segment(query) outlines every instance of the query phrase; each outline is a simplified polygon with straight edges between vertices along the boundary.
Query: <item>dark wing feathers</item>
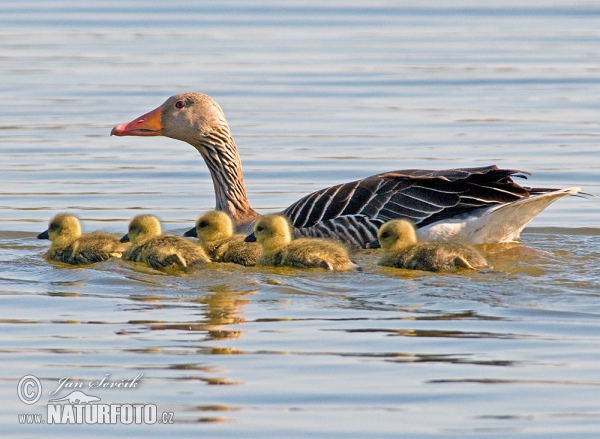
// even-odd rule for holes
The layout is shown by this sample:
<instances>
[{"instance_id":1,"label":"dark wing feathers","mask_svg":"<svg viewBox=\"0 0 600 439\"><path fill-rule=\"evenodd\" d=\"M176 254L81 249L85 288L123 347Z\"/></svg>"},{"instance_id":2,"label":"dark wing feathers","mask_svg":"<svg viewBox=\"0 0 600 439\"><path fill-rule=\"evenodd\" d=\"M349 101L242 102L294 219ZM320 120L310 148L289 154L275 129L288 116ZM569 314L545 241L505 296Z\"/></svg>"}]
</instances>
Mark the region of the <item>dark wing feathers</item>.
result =
<instances>
[{"instance_id":1,"label":"dark wing feathers","mask_svg":"<svg viewBox=\"0 0 600 439\"><path fill-rule=\"evenodd\" d=\"M499 169L495 166L488 167L453 169L439 171L423 170L400 170L377 175L353 182L334 186L309 194L282 212L292 221L297 236L336 237L350 243L361 246L375 237L378 229L384 222L397 218L409 218L418 228L483 207L513 202L544 190L535 191L514 183L511 177L527 177L523 171Z\"/></svg>"},{"instance_id":2,"label":"dark wing feathers","mask_svg":"<svg viewBox=\"0 0 600 439\"><path fill-rule=\"evenodd\" d=\"M518 170L511 170L501 169L494 165L485 167L469 168L458 168L442 170L426 170L418 169L402 170L387 172L373 177L379 177L393 175L398 175L413 178L438 178L453 181L469 179L478 179L481 175L483 180L488 181L489 179L500 180L505 179L510 180L511 176L523 178L527 178L530 174L526 172Z\"/></svg>"},{"instance_id":3,"label":"dark wing feathers","mask_svg":"<svg viewBox=\"0 0 600 439\"><path fill-rule=\"evenodd\" d=\"M348 199L344 208L340 215L341 216L348 215L352 215L362 210L361 206L363 207L369 204L372 198L375 198L378 194L379 184L373 185L368 186L370 187L365 187L366 185L357 184L355 187L351 195Z\"/></svg>"},{"instance_id":4,"label":"dark wing feathers","mask_svg":"<svg viewBox=\"0 0 600 439\"><path fill-rule=\"evenodd\" d=\"M386 221L376 218L371 218L361 215L347 215L325 220L311 227L301 228L295 228L296 236L304 236L328 238L339 240L351 244L362 246L366 236L371 236L375 237L379 228Z\"/></svg>"}]
</instances>

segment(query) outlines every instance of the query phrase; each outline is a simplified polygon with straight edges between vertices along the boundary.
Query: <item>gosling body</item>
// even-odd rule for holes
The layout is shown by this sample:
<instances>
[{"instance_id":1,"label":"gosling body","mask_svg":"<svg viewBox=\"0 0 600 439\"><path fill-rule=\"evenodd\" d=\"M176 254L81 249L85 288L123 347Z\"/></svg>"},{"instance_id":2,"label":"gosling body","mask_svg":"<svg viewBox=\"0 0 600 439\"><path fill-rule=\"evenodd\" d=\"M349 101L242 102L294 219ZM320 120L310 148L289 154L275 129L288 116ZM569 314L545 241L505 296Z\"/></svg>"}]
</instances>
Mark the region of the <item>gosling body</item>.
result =
<instances>
[{"instance_id":1,"label":"gosling body","mask_svg":"<svg viewBox=\"0 0 600 439\"><path fill-rule=\"evenodd\" d=\"M118 236L102 232L96 232L88 234L81 234L81 224L76 216L68 214L58 214L49 221L48 229L37 236L38 239L49 239L52 247L44 254L45 259L76 265L85 265L105 261L112 257L120 257L130 245L120 242Z\"/></svg>"},{"instance_id":2,"label":"gosling body","mask_svg":"<svg viewBox=\"0 0 600 439\"><path fill-rule=\"evenodd\" d=\"M197 237L201 245L212 261L233 263L246 266L255 266L261 254L262 248L260 244L255 242L245 242L245 235L241 234L234 234L234 227L232 219L224 211L214 211L201 215L197 220L194 228L186 232L183 236L192 237Z\"/></svg>"},{"instance_id":3,"label":"gosling body","mask_svg":"<svg viewBox=\"0 0 600 439\"><path fill-rule=\"evenodd\" d=\"M324 268L328 270L348 270L357 268L356 264L350 260L347 249L340 244L326 239L316 238L307 238L293 239L291 225L285 217L278 215L267 215L260 218L255 224L254 233L247 237L246 241L257 241L262 247L262 252L256 265L275 266L288 266L300 268Z\"/></svg>"},{"instance_id":4,"label":"gosling body","mask_svg":"<svg viewBox=\"0 0 600 439\"><path fill-rule=\"evenodd\" d=\"M486 259L476 250L469 245L458 243L418 243L414 226L408 220L393 220L383 225L378 233L378 239L372 243L371 247L382 247L383 253L378 263L383 266L430 271L449 271L461 268L474 269L481 269L489 267Z\"/></svg>"},{"instance_id":5,"label":"gosling body","mask_svg":"<svg viewBox=\"0 0 600 439\"><path fill-rule=\"evenodd\" d=\"M155 269L162 270L173 268L185 268L210 262L209 258L201 247L181 237L172 235L162 234L161 225L157 218L149 215L140 215L133 218L130 223L128 233L120 240L124 242L131 241L131 247L123 253L122 259L137 262L142 262Z\"/></svg>"}]
</instances>

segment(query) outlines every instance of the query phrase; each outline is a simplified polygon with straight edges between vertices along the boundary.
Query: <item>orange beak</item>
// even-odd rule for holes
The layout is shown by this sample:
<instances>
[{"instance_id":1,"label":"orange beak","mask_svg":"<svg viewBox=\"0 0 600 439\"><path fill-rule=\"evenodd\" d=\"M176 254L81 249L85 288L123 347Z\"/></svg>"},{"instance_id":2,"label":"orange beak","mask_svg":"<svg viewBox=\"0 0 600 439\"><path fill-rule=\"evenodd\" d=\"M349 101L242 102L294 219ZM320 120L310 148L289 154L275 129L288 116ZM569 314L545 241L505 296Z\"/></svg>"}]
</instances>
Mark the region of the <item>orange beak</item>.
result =
<instances>
[{"instance_id":1,"label":"orange beak","mask_svg":"<svg viewBox=\"0 0 600 439\"><path fill-rule=\"evenodd\" d=\"M115 126L111 131L111 135L122 136L158 136L162 135L162 128L161 119L162 107L159 107L128 123Z\"/></svg>"}]
</instances>

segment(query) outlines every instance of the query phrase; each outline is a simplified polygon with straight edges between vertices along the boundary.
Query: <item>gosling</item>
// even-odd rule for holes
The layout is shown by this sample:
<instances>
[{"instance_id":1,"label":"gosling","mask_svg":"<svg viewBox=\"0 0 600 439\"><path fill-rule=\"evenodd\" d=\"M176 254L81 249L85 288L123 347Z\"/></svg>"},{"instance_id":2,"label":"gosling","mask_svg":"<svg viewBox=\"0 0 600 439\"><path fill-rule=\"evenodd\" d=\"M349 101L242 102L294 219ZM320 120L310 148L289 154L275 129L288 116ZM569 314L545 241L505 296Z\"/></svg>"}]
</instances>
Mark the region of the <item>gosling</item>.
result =
<instances>
[{"instance_id":1,"label":"gosling","mask_svg":"<svg viewBox=\"0 0 600 439\"><path fill-rule=\"evenodd\" d=\"M234 227L231 218L224 211L214 211L203 214L196 221L195 227L185 232L184 237L197 237L201 245L213 262L227 262L247 266L255 266L261 254L262 248L260 244L244 241L246 235L240 234L234 234Z\"/></svg>"},{"instance_id":2,"label":"gosling","mask_svg":"<svg viewBox=\"0 0 600 439\"><path fill-rule=\"evenodd\" d=\"M446 271L460 268L479 269L487 268L488 264L485 258L472 247L457 243L448 244L438 243L418 243L414 226L407 220L401 219L387 222L378 230L378 239L369 244L370 248L382 248L383 252L378 264L383 266L430 271Z\"/></svg>"},{"instance_id":3,"label":"gosling","mask_svg":"<svg viewBox=\"0 0 600 439\"><path fill-rule=\"evenodd\" d=\"M173 268L184 268L199 264L210 262L209 258L201 247L181 237L170 235L162 234L161 225L158 219L149 215L140 215L133 218L129 224L128 233L121 238L121 242L131 242L131 247L123 253L122 259L135 262L142 262L155 269L162 270Z\"/></svg>"},{"instance_id":4,"label":"gosling","mask_svg":"<svg viewBox=\"0 0 600 439\"><path fill-rule=\"evenodd\" d=\"M124 250L128 249L128 244L121 243L118 236L102 232L98 232L82 235L81 224L76 216L63 213L55 216L49 222L48 229L37 236L38 239L49 239L52 247L44 254L45 259L76 265L90 264L105 261L112 257L120 257Z\"/></svg>"},{"instance_id":5,"label":"gosling","mask_svg":"<svg viewBox=\"0 0 600 439\"><path fill-rule=\"evenodd\" d=\"M285 217L278 215L267 215L260 218L255 224L254 233L245 238L247 243L257 241L262 247L262 253L256 265L281 266L290 266L300 268L307 268L320 267L329 270L348 270L357 268L356 264L349 259L348 252L346 248L339 244L325 239L315 238L301 238L293 240L291 225Z\"/></svg>"}]
</instances>

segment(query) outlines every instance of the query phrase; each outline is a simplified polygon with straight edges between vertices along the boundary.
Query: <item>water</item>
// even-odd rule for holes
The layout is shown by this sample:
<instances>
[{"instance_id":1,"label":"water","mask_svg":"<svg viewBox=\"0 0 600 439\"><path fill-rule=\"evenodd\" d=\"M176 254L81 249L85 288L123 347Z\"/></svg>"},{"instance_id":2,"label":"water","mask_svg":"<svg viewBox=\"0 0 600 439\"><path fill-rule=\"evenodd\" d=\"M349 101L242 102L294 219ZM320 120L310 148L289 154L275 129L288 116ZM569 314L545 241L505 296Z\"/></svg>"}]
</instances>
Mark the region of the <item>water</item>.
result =
<instances>
[{"instance_id":1,"label":"water","mask_svg":"<svg viewBox=\"0 0 600 439\"><path fill-rule=\"evenodd\" d=\"M85 229L124 233L129 219L140 212L158 215L167 230L180 232L190 227L198 214L215 206L210 176L198 153L187 144L164 138L109 138L110 129L155 108L173 93L190 90L211 94L224 109L241 153L250 201L259 212L278 211L312 190L393 169L496 165L533 172L532 187L580 187L600 195L599 112L600 9L597 3L545 1L483 5L478 2L307 2L288 8L267 0L250 6L243 2L97 2L87 5L71 1L9 3L0 4L0 147L2 151L0 206L0 359L0 417L3 433L12 437L107 436L304 437L594 437L599 430L600 302L600 221L598 200L570 197L549 207L524 230L521 243L484 248L495 270L491 273L423 274L376 267L377 254L366 250L356 256L365 271L349 273L216 266L188 276L168 276L115 260L84 268L65 267L40 258L49 243L34 239L56 212L72 211L82 219ZM158 413L173 412L173 425L21 425L18 414L44 414L49 399L69 394L68 387L50 396L65 376L105 403L157 404ZM44 390L40 400L30 407L17 399L17 383L27 373L40 378ZM143 373L137 388L87 388L108 374L108 381L131 380Z\"/></svg>"}]
</instances>

